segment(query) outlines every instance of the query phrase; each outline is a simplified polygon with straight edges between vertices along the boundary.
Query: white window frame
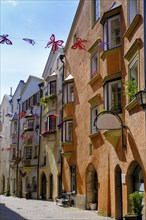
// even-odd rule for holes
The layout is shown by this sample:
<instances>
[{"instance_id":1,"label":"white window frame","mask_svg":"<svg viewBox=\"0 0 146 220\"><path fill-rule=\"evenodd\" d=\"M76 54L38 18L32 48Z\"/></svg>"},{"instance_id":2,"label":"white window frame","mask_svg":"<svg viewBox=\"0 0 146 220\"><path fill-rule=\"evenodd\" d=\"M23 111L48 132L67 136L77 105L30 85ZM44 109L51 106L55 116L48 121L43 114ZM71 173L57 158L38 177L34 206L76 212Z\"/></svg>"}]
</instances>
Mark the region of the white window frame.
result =
<instances>
[{"instance_id":1,"label":"white window frame","mask_svg":"<svg viewBox=\"0 0 146 220\"><path fill-rule=\"evenodd\" d=\"M66 142L72 142L73 140L73 121L71 120L67 120L69 121L65 121L63 124L63 141ZM70 130L69 132L69 124L72 124L71 132L69 135Z\"/></svg>"},{"instance_id":2,"label":"white window frame","mask_svg":"<svg viewBox=\"0 0 146 220\"><path fill-rule=\"evenodd\" d=\"M120 110L120 113L122 109L112 110L113 106L112 108L112 85L120 83L121 85L121 79L116 79L118 80L109 81L105 84L104 89L104 105L106 110L110 110L119 112ZM121 107L122 105L122 93L121 95Z\"/></svg>"},{"instance_id":3,"label":"white window frame","mask_svg":"<svg viewBox=\"0 0 146 220\"><path fill-rule=\"evenodd\" d=\"M136 81L138 86L138 80L139 76L138 78L139 74L139 64L138 55L136 55L132 60L129 65L129 79L132 80L135 79L134 78L133 76L133 79L132 78L132 73L131 72L135 64L137 63L136 67L137 65L137 78Z\"/></svg>"},{"instance_id":4,"label":"white window frame","mask_svg":"<svg viewBox=\"0 0 146 220\"><path fill-rule=\"evenodd\" d=\"M91 57L91 79L97 74L98 70L98 52L96 51Z\"/></svg>"},{"instance_id":5,"label":"white window frame","mask_svg":"<svg viewBox=\"0 0 146 220\"><path fill-rule=\"evenodd\" d=\"M103 41L105 42L104 46L104 50L115 48L120 46L121 44L121 17L119 13L118 15L116 15L107 19L108 20L104 23L103 28ZM111 29L111 22L116 19L119 19L119 23L120 23L119 27L120 35L117 37L120 37L120 41L119 44L113 45L112 44Z\"/></svg>"},{"instance_id":6,"label":"white window frame","mask_svg":"<svg viewBox=\"0 0 146 220\"><path fill-rule=\"evenodd\" d=\"M97 105L91 108L91 133L95 133L97 130L97 126L96 128L95 121L96 117L98 114L98 106Z\"/></svg>"},{"instance_id":7,"label":"white window frame","mask_svg":"<svg viewBox=\"0 0 146 220\"><path fill-rule=\"evenodd\" d=\"M74 83L73 82L71 83L67 83L64 88L64 102L67 103L74 102ZM72 87L72 92L71 90Z\"/></svg>"},{"instance_id":8,"label":"white window frame","mask_svg":"<svg viewBox=\"0 0 146 220\"><path fill-rule=\"evenodd\" d=\"M94 23L96 23L100 17L100 0L95 0L93 1L94 13Z\"/></svg>"}]
</instances>

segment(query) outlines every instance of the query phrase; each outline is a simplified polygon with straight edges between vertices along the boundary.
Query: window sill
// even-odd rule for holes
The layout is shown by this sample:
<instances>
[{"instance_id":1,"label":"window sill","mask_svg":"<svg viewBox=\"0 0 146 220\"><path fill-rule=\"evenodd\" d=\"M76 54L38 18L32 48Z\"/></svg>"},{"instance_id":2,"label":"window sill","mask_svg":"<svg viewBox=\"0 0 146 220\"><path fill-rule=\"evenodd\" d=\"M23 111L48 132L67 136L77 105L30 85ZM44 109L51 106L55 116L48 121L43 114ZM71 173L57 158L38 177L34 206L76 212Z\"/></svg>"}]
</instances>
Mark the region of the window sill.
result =
<instances>
[{"instance_id":1,"label":"window sill","mask_svg":"<svg viewBox=\"0 0 146 220\"><path fill-rule=\"evenodd\" d=\"M62 105L64 106L71 105L75 102L73 101L69 102L67 102Z\"/></svg>"},{"instance_id":2,"label":"window sill","mask_svg":"<svg viewBox=\"0 0 146 220\"><path fill-rule=\"evenodd\" d=\"M61 145L73 145L73 141L65 141L61 143L63 144Z\"/></svg>"},{"instance_id":3,"label":"window sill","mask_svg":"<svg viewBox=\"0 0 146 220\"><path fill-rule=\"evenodd\" d=\"M98 79L100 74L98 73L91 79L90 80L88 83L91 87Z\"/></svg>"},{"instance_id":4,"label":"window sill","mask_svg":"<svg viewBox=\"0 0 146 220\"><path fill-rule=\"evenodd\" d=\"M125 108L127 111L130 111L135 108L138 104L137 100L136 99L135 97L131 102L126 105Z\"/></svg>"},{"instance_id":5,"label":"window sill","mask_svg":"<svg viewBox=\"0 0 146 220\"><path fill-rule=\"evenodd\" d=\"M136 30L136 27L140 21L141 19L141 15L139 14L137 14L128 28L125 33L124 35L128 40L130 38L134 30L135 28Z\"/></svg>"},{"instance_id":6,"label":"window sill","mask_svg":"<svg viewBox=\"0 0 146 220\"><path fill-rule=\"evenodd\" d=\"M88 137L93 138L99 135L100 133L100 131L98 130L95 132L88 135L90 136Z\"/></svg>"}]
</instances>

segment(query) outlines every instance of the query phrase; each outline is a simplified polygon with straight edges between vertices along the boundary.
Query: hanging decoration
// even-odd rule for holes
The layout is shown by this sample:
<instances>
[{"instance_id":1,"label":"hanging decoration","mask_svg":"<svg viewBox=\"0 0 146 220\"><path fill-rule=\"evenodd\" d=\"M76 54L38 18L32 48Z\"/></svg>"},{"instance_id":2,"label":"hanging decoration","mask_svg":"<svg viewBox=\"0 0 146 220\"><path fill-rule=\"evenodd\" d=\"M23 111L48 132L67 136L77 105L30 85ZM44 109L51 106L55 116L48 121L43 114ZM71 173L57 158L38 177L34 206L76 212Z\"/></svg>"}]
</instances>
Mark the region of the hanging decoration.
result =
<instances>
[{"instance_id":1,"label":"hanging decoration","mask_svg":"<svg viewBox=\"0 0 146 220\"><path fill-rule=\"evenodd\" d=\"M0 35L0 44L5 44L6 43L8 45L12 45L12 43L8 38L9 35L7 34L5 35Z\"/></svg>"},{"instance_id":2,"label":"hanging decoration","mask_svg":"<svg viewBox=\"0 0 146 220\"><path fill-rule=\"evenodd\" d=\"M70 49L77 49L82 50L86 50L84 43L90 42L88 40L82 39L77 37L76 39L76 43L70 47L72 48Z\"/></svg>"},{"instance_id":3,"label":"hanging decoration","mask_svg":"<svg viewBox=\"0 0 146 220\"><path fill-rule=\"evenodd\" d=\"M20 112L19 115L20 119L25 117L25 113L24 112Z\"/></svg>"},{"instance_id":4,"label":"hanging decoration","mask_svg":"<svg viewBox=\"0 0 146 220\"><path fill-rule=\"evenodd\" d=\"M31 39L27 38L23 38L22 40L23 40L34 46L35 45L35 41Z\"/></svg>"},{"instance_id":5,"label":"hanging decoration","mask_svg":"<svg viewBox=\"0 0 146 220\"><path fill-rule=\"evenodd\" d=\"M4 116L12 118L14 114L10 112L9 112Z\"/></svg>"},{"instance_id":6,"label":"hanging decoration","mask_svg":"<svg viewBox=\"0 0 146 220\"><path fill-rule=\"evenodd\" d=\"M47 44L45 48L49 48L52 44L52 50L54 54L55 52L56 51L57 51L59 46L63 46L61 45L65 42L63 40L59 40L55 41L55 36L53 33L50 38L50 40Z\"/></svg>"},{"instance_id":7,"label":"hanging decoration","mask_svg":"<svg viewBox=\"0 0 146 220\"><path fill-rule=\"evenodd\" d=\"M100 42L98 45L100 49L104 49L105 46L108 45L108 42Z\"/></svg>"},{"instance_id":8,"label":"hanging decoration","mask_svg":"<svg viewBox=\"0 0 146 220\"><path fill-rule=\"evenodd\" d=\"M60 115L55 114L53 115L51 115L51 119L55 119Z\"/></svg>"}]
</instances>

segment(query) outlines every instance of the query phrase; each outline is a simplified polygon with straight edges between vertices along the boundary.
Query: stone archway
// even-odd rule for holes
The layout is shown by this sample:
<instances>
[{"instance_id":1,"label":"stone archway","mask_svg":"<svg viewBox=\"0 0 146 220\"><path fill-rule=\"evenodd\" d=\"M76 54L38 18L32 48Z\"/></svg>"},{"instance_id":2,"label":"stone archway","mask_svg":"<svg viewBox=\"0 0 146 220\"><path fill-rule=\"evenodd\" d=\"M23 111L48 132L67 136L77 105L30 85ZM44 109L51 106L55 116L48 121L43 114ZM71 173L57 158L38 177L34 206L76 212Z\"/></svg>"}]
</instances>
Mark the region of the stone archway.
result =
<instances>
[{"instance_id":1,"label":"stone archway","mask_svg":"<svg viewBox=\"0 0 146 220\"><path fill-rule=\"evenodd\" d=\"M90 203L96 203L97 205L97 210L98 208L98 178L96 170L93 164L90 164L87 169L86 174L86 209L90 209Z\"/></svg>"},{"instance_id":2,"label":"stone archway","mask_svg":"<svg viewBox=\"0 0 146 220\"><path fill-rule=\"evenodd\" d=\"M121 166L117 165L115 171L115 201L116 215L116 219L118 220L122 220L123 218L122 209L123 211L122 202L122 183L121 176L122 172L120 167Z\"/></svg>"},{"instance_id":3,"label":"stone archway","mask_svg":"<svg viewBox=\"0 0 146 220\"><path fill-rule=\"evenodd\" d=\"M133 191L144 192L144 175L143 171L141 167L137 161L133 161L130 165L127 173L127 191L128 195L127 195L129 198L129 194L135 192ZM130 207L129 200L128 201L128 211L130 211Z\"/></svg>"},{"instance_id":4,"label":"stone archway","mask_svg":"<svg viewBox=\"0 0 146 220\"><path fill-rule=\"evenodd\" d=\"M46 191L47 183L47 179L45 173L43 173L41 177L41 198L45 200L46 200Z\"/></svg>"}]
</instances>

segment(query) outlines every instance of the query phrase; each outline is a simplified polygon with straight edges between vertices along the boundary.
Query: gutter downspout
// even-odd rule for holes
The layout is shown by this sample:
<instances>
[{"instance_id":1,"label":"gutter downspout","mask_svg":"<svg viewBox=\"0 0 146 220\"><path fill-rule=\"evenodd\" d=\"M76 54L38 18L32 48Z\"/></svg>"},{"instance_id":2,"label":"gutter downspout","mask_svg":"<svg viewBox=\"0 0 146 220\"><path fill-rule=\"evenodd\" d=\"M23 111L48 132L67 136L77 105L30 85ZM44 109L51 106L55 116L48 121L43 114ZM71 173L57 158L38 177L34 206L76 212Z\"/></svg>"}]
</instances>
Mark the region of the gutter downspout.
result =
<instances>
[{"instance_id":1,"label":"gutter downspout","mask_svg":"<svg viewBox=\"0 0 146 220\"><path fill-rule=\"evenodd\" d=\"M65 55L61 54L60 57L60 59L63 64L63 68L62 81L62 120L63 120L63 114L64 116L63 111L64 97L64 63L63 58L64 60ZM63 172L63 159L61 154L61 195L63 191L62 183L62 179L64 178L62 178ZM61 144L63 141L63 127L61 127ZM62 121L62 125L63 125L63 121Z\"/></svg>"},{"instance_id":2,"label":"gutter downspout","mask_svg":"<svg viewBox=\"0 0 146 220\"><path fill-rule=\"evenodd\" d=\"M19 139L20 133L19 135L20 131L20 102L21 98L19 98L18 100L17 98L18 107L19 105L18 110L18 131L17 146L17 160L19 156ZM16 169L16 196L18 197L19 196L18 189L18 164L17 162Z\"/></svg>"},{"instance_id":3,"label":"gutter downspout","mask_svg":"<svg viewBox=\"0 0 146 220\"><path fill-rule=\"evenodd\" d=\"M144 0L143 0L143 4L144 12L143 10L144 16L143 14L144 18L144 90L146 90L146 1Z\"/></svg>"},{"instance_id":4,"label":"gutter downspout","mask_svg":"<svg viewBox=\"0 0 146 220\"><path fill-rule=\"evenodd\" d=\"M39 184L40 186L39 181L39 174L40 160L40 155L41 141L41 134L42 120L42 106L40 103L40 114L39 129L39 136L38 151L38 157L37 172L37 199L39 199ZM40 100L43 96L43 92L42 87L43 87L43 83L41 83L38 85L40 89Z\"/></svg>"}]
</instances>

